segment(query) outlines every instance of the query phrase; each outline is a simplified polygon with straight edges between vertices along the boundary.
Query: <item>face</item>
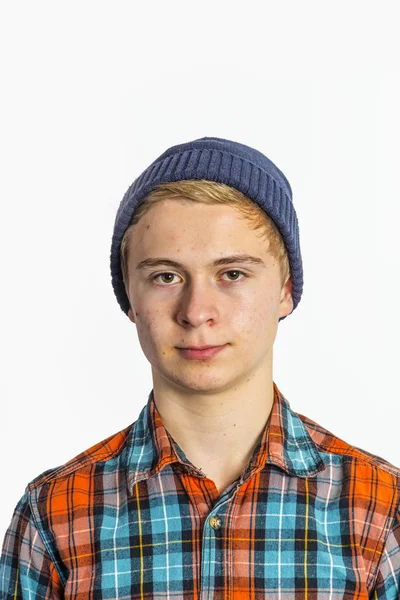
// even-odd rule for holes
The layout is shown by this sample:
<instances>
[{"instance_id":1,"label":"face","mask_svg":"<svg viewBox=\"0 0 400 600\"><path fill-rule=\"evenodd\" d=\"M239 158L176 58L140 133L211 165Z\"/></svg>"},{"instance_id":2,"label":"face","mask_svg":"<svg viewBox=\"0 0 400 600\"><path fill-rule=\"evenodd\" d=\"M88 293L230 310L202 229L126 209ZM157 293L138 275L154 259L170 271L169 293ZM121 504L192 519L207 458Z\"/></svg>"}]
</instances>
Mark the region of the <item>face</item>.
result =
<instances>
[{"instance_id":1,"label":"face","mask_svg":"<svg viewBox=\"0 0 400 600\"><path fill-rule=\"evenodd\" d=\"M151 207L134 228L128 257L129 283L127 291L132 309L127 315L136 326L142 350L152 366L153 375L166 385L177 386L182 391L207 391L228 389L249 378L256 370L267 366L272 359L272 350L280 317L288 315L293 309L290 278L282 289L278 261L268 254L268 241L260 236L260 231L254 231L237 211L230 206L186 203L175 199L162 201ZM190 359L178 348L204 345L225 346L220 352L207 359ZM225 264L210 265L213 261L237 254L245 254L260 259L261 265L235 260ZM157 258L174 261L182 266L161 263L151 266L138 267L144 260Z\"/></svg>"}]
</instances>

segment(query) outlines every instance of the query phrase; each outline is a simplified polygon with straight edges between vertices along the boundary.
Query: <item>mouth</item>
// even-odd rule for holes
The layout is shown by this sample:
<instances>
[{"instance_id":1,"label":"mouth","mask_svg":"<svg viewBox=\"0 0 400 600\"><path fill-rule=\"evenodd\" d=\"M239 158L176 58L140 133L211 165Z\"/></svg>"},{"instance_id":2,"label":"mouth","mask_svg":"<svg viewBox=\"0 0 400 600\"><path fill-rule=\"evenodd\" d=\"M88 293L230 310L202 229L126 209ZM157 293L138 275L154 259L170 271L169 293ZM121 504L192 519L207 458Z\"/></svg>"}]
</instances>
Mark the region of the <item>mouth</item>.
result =
<instances>
[{"instance_id":1,"label":"mouth","mask_svg":"<svg viewBox=\"0 0 400 600\"><path fill-rule=\"evenodd\" d=\"M183 347L179 347L179 349L183 349L198 350L207 350L207 349L220 347L222 346L216 345L210 345L206 346L197 346Z\"/></svg>"},{"instance_id":2,"label":"mouth","mask_svg":"<svg viewBox=\"0 0 400 600\"><path fill-rule=\"evenodd\" d=\"M177 348L181 355L188 359L206 359L211 358L218 353L224 349L228 345L226 344L218 346L193 347Z\"/></svg>"}]
</instances>

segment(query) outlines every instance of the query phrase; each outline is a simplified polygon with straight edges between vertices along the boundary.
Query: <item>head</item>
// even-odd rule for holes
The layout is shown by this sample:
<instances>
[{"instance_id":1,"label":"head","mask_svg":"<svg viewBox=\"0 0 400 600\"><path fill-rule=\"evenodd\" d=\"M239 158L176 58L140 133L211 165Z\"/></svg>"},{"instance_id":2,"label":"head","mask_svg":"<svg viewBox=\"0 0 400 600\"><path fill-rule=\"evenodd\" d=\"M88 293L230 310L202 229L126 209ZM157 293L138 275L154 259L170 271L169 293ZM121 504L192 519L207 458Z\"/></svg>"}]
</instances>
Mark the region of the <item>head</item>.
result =
<instances>
[{"instance_id":1,"label":"head","mask_svg":"<svg viewBox=\"0 0 400 600\"><path fill-rule=\"evenodd\" d=\"M241 378L249 377L253 371L271 366L273 344L276 336L279 318L293 311L292 285L288 258L285 247L276 225L260 207L239 191L222 183L205 180L184 180L158 185L142 200L132 217L121 244L120 256L124 285L130 304L129 319L136 325L141 348L156 372L171 384L193 390L210 391L233 385ZM177 348L197 345L225 345L224 349L210 360L187 360ZM224 263L222 259L237 254L255 256L256 262L236 260ZM144 260L162 258L178 264L143 265Z\"/></svg>"}]
</instances>

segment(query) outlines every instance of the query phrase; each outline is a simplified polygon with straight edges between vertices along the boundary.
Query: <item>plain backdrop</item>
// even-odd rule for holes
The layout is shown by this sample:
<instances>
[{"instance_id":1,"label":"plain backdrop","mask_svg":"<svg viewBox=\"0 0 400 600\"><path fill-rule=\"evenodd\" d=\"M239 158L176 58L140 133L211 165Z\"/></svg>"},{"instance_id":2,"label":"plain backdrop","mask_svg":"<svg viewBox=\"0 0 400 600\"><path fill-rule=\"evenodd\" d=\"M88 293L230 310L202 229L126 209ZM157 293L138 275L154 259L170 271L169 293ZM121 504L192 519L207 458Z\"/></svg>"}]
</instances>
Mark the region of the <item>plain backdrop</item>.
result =
<instances>
[{"instance_id":1,"label":"plain backdrop","mask_svg":"<svg viewBox=\"0 0 400 600\"><path fill-rule=\"evenodd\" d=\"M111 284L109 258L114 217L125 190L144 169L169 146L205 136L229 138L255 147L271 158L290 180L299 223L304 272L304 294L295 312L279 324L274 350L274 380L295 410L314 420L348 442L400 466L399 421L399 228L400 48L396 2L221 2L53 2L48 1L1 3L0 12L1 86L0 184L1 302L1 486L0 536L4 535L14 508L29 481L135 421L152 387L150 366L141 349L135 327L118 306Z\"/></svg>"}]
</instances>

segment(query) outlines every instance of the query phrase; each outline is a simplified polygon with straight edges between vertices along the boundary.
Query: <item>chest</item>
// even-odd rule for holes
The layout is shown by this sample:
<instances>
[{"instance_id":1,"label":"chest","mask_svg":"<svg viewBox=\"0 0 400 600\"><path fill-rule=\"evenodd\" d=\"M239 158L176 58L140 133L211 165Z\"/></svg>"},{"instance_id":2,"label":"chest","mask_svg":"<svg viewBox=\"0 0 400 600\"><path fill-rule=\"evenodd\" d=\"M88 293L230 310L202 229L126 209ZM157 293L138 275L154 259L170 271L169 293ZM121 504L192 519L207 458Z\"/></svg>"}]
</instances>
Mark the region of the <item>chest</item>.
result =
<instances>
[{"instance_id":1,"label":"chest","mask_svg":"<svg viewBox=\"0 0 400 600\"><path fill-rule=\"evenodd\" d=\"M317 483L307 479L292 478L277 469L260 474L241 484L237 482L221 495L210 480L182 474L166 469L155 478L135 484L132 495L115 494L98 502L91 515L78 512L67 530L59 531L58 542L64 562L70 567L64 598L79 600L96 597L96 592L109 599L170 598L176 600L222 600L275 598L296 600L368 598L367 580L368 568L360 541L357 522L353 520L351 507L344 502L345 495L336 490L327 498Z\"/></svg>"}]
</instances>

